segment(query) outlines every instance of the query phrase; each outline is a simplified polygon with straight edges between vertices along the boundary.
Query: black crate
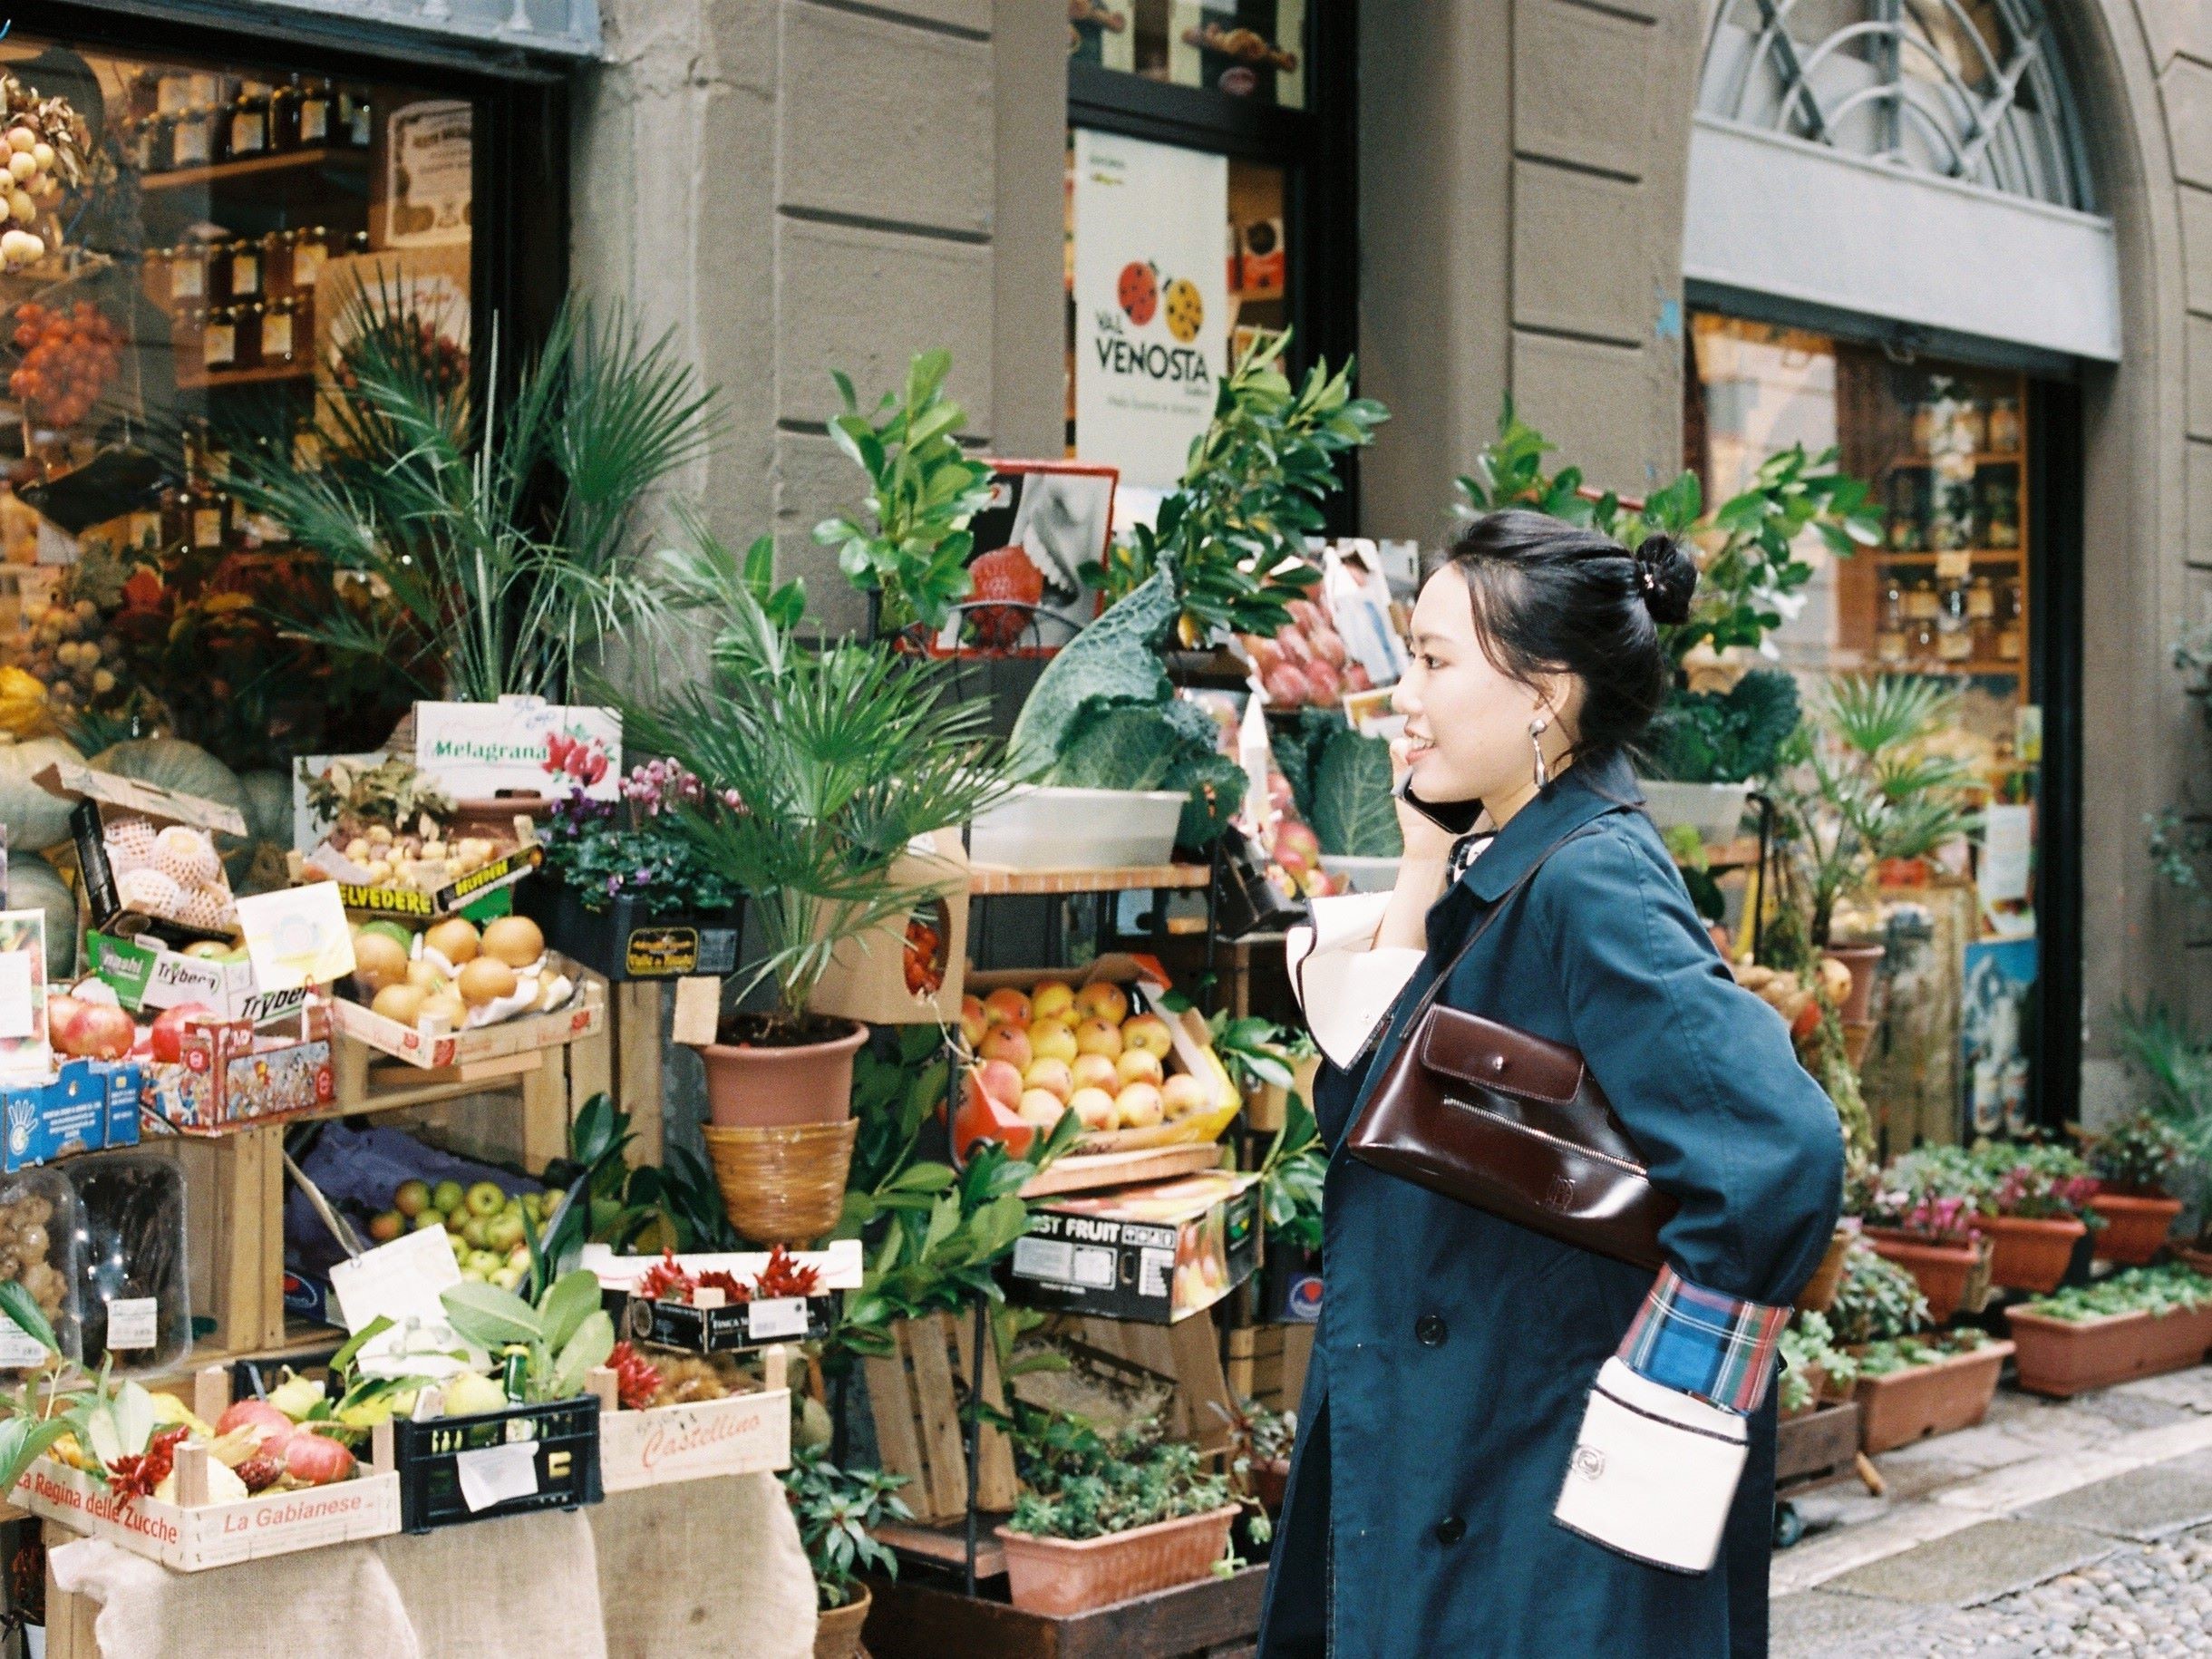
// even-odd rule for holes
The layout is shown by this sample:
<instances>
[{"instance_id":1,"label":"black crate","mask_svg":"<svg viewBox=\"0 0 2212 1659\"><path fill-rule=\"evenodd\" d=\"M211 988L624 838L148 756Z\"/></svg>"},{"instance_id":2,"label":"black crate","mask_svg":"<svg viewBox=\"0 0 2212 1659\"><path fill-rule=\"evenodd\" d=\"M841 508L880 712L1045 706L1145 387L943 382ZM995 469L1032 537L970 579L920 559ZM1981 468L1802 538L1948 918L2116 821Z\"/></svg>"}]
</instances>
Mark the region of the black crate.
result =
<instances>
[{"instance_id":1,"label":"black crate","mask_svg":"<svg viewBox=\"0 0 2212 1659\"><path fill-rule=\"evenodd\" d=\"M587 1394L566 1401L511 1407L502 1412L417 1421L394 1419L392 1427L401 1487L403 1528L410 1533L501 1517L599 1503L603 1498L599 1450L599 1401ZM458 1458L462 1452L534 1440L538 1490L471 1512L461 1491Z\"/></svg>"},{"instance_id":2,"label":"black crate","mask_svg":"<svg viewBox=\"0 0 2212 1659\"><path fill-rule=\"evenodd\" d=\"M823 1340L836 1317L838 1293L832 1292L808 1297L806 1331L754 1335L752 1327L752 1305L746 1303L703 1309L679 1302L632 1297L618 1289L603 1291L603 1305L621 1334L630 1341L699 1353L747 1352L779 1343Z\"/></svg>"},{"instance_id":3,"label":"black crate","mask_svg":"<svg viewBox=\"0 0 2212 1659\"><path fill-rule=\"evenodd\" d=\"M604 910L586 909L574 888L542 875L519 884L513 900L515 912L538 923L551 947L615 983L696 975L726 976L737 971L742 927L742 903L723 911L653 913L641 897L626 895L612 899Z\"/></svg>"}]
</instances>

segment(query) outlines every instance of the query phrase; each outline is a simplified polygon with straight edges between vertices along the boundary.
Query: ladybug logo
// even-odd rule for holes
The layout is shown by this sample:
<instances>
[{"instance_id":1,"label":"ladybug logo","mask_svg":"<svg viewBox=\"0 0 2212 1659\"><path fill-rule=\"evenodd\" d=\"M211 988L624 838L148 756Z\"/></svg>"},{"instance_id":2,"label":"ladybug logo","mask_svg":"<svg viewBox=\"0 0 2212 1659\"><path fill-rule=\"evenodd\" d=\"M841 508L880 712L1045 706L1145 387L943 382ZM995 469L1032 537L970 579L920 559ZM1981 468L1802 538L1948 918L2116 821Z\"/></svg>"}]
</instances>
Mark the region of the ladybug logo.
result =
<instances>
[{"instance_id":1,"label":"ladybug logo","mask_svg":"<svg viewBox=\"0 0 2212 1659\"><path fill-rule=\"evenodd\" d=\"M1132 261L1123 267L1118 278L1118 298L1120 306L1133 325L1141 327L1149 324L1156 314L1159 297L1158 274L1153 267L1142 261Z\"/></svg>"},{"instance_id":2,"label":"ladybug logo","mask_svg":"<svg viewBox=\"0 0 2212 1659\"><path fill-rule=\"evenodd\" d=\"M1195 284L1188 279L1178 277L1168 284L1164 295L1165 317L1169 333L1178 341L1187 344L1196 339L1204 322L1205 311L1202 298Z\"/></svg>"}]
</instances>

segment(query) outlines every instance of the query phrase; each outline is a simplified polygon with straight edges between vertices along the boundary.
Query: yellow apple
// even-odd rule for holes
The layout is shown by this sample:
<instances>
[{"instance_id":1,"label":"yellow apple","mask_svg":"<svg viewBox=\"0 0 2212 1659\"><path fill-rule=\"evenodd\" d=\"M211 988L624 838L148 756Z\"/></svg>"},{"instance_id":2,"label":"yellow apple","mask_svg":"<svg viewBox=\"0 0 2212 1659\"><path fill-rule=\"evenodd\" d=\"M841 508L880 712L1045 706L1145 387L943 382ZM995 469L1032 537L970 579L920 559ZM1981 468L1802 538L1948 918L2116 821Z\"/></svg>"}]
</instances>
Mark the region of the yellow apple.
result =
<instances>
[{"instance_id":1,"label":"yellow apple","mask_svg":"<svg viewBox=\"0 0 2212 1659\"><path fill-rule=\"evenodd\" d=\"M1171 1034L1166 1023L1155 1014L1143 1014L1128 1020L1121 1029L1125 1048L1134 1047L1143 1050L1164 1061L1172 1049Z\"/></svg>"},{"instance_id":2,"label":"yellow apple","mask_svg":"<svg viewBox=\"0 0 2212 1659\"><path fill-rule=\"evenodd\" d=\"M1163 1082L1164 1072L1159 1058L1144 1048L1125 1048L1117 1060L1117 1078L1121 1084L1142 1082L1158 1087Z\"/></svg>"},{"instance_id":3,"label":"yellow apple","mask_svg":"<svg viewBox=\"0 0 2212 1659\"><path fill-rule=\"evenodd\" d=\"M1017 1117L1043 1130L1050 1130L1067 1108L1059 1096L1044 1090L1033 1088L1024 1091L1015 1108Z\"/></svg>"},{"instance_id":4,"label":"yellow apple","mask_svg":"<svg viewBox=\"0 0 2212 1659\"><path fill-rule=\"evenodd\" d=\"M1171 1121L1204 1110L1212 1104L1211 1091L1198 1077L1184 1072L1166 1078L1161 1089L1165 1115Z\"/></svg>"},{"instance_id":5,"label":"yellow apple","mask_svg":"<svg viewBox=\"0 0 2212 1659\"><path fill-rule=\"evenodd\" d=\"M989 1023L983 1003L974 995L963 995L959 1024L963 1040L969 1052L975 1052L989 1027Z\"/></svg>"},{"instance_id":6,"label":"yellow apple","mask_svg":"<svg viewBox=\"0 0 2212 1659\"><path fill-rule=\"evenodd\" d=\"M1033 1056L1036 1058L1052 1058L1072 1062L1080 1053L1072 1027L1064 1021L1058 1019L1040 1019L1031 1024L1028 1033Z\"/></svg>"},{"instance_id":7,"label":"yellow apple","mask_svg":"<svg viewBox=\"0 0 2212 1659\"><path fill-rule=\"evenodd\" d=\"M1121 1091L1114 1101L1118 1124L1122 1128L1136 1129L1151 1127L1162 1122L1164 1112L1162 1097L1159 1090L1147 1082L1132 1082Z\"/></svg>"},{"instance_id":8,"label":"yellow apple","mask_svg":"<svg viewBox=\"0 0 2212 1659\"><path fill-rule=\"evenodd\" d=\"M1070 1066L1061 1059L1046 1057L1034 1060L1024 1072L1024 1086L1030 1091L1042 1091L1050 1093L1064 1104L1075 1088Z\"/></svg>"},{"instance_id":9,"label":"yellow apple","mask_svg":"<svg viewBox=\"0 0 2212 1659\"><path fill-rule=\"evenodd\" d=\"M1118 1025L1101 1019L1085 1019L1074 1033L1078 1050L1081 1054L1101 1054L1110 1058L1117 1058L1122 1051L1121 1034Z\"/></svg>"},{"instance_id":10,"label":"yellow apple","mask_svg":"<svg viewBox=\"0 0 2212 1659\"><path fill-rule=\"evenodd\" d=\"M1054 980L1045 980L1038 983L1033 989L1031 999L1032 1020L1063 1019L1069 1015L1074 1004L1074 991L1066 983Z\"/></svg>"},{"instance_id":11,"label":"yellow apple","mask_svg":"<svg viewBox=\"0 0 2212 1659\"><path fill-rule=\"evenodd\" d=\"M1072 1079L1075 1089L1098 1088L1111 1095L1121 1086L1114 1057L1091 1053L1080 1055L1071 1065Z\"/></svg>"},{"instance_id":12,"label":"yellow apple","mask_svg":"<svg viewBox=\"0 0 2212 1659\"><path fill-rule=\"evenodd\" d=\"M1117 1026L1128 1015L1128 999L1121 987L1109 982L1100 981L1086 985L1074 994L1074 1008L1082 1018L1108 1021Z\"/></svg>"},{"instance_id":13,"label":"yellow apple","mask_svg":"<svg viewBox=\"0 0 2212 1659\"><path fill-rule=\"evenodd\" d=\"M1098 1088L1077 1089L1067 1103L1068 1110L1074 1111L1084 1129L1095 1130L1111 1130L1118 1117L1115 1097Z\"/></svg>"}]
</instances>

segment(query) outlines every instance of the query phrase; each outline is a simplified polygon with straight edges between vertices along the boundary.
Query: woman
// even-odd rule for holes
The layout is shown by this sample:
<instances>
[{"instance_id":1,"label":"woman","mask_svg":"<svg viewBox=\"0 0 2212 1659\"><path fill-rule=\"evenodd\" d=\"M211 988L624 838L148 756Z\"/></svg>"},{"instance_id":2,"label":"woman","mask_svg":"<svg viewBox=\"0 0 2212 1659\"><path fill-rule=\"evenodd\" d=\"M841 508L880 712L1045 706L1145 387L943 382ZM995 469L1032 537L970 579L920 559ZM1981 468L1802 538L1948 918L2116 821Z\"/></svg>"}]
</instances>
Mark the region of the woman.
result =
<instances>
[{"instance_id":1,"label":"woman","mask_svg":"<svg viewBox=\"0 0 2212 1659\"><path fill-rule=\"evenodd\" d=\"M1508 510L1473 523L1424 587L1412 617L1414 663L1393 698L1407 724L1396 755L1420 803L1481 802L1484 831L1460 841L1401 797L1406 847L1399 879L1354 959L1326 945L1295 965L1309 1018L1331 1055L1315 1101L1326 1145L1324 1309L1300 1412L1302 1431L1273 1557L1260 1655L1693 1658L1764 1654L1772 1494L1774 1337L1829 1238L1840 1201L1841 1138L1833 1108L1798 1062L1780 1017L1732 983L1637 796L1626 755L1663 702L1671 672L1656 627L1686 617L1696 569L1674 542L1655 537L1635 551L1534 512ZM1342 1144L1372 1085L1396 1053L1421 992L1486 919L1492 922L1448 976L1440 1002L1577 1050L1677 1211L1661 1230L1662 1276L1554 1240L1359 1162ZM1705 1571L1671 1571L1620 1553L1553 1519L1597 1373L1614 1355L1702 1412L1719 1407L1748 1450L1739 1482L1711 1499L1719 1559ZM1343 1029L1348 1007L1383 1004L1406 967L1413 970L1376 1041ZM1319 993L1320 970L1334 965L1341 994Z\"/></svg>"}]
</instances>

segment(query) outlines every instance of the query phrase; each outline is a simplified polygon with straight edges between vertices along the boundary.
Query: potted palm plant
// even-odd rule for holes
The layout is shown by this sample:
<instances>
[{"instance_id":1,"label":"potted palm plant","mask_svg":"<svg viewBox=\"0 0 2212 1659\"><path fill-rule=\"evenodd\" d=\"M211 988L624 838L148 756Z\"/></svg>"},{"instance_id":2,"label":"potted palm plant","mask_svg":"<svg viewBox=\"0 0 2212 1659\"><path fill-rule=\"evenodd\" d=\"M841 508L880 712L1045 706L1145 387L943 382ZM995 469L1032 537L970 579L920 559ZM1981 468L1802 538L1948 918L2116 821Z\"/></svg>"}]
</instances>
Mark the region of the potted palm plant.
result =
<instances>
[{"instance_id":1,"label":"potted palm plant","mask_svg":"<svg viewBox=\"0 0 2212 1659\"><path fill-rule=\"evenodd\" d=\"M956 828L1005 791L1002 751L985 733L986 710L946 698L937 665L881 642L841 641L809 648L750 582L727 569L706 679L625 705L626 733L641 747L674 760L702 782L700 798L679 803L673 821L709 868L746 888L766 954L735 985L713 1042L703 1045L711 1119L706 1136L740 1232L760 1240L816 1237L836 1225L854 1136L849 1113L854 1054L866 1037L861 1024L810 1013L810 1001L839 950L903 935L908 922L942 888L890 878L915 843ZM773 982L773 1005L755 1010L738 1005L752 989ZM690 587L713 584L694 556Z\"/></svg>"},{"instance_id":2,"label":"potted palm plant","mask_svg":"<svg viewBox=\"0 0 2212 1659\"><path fill-rule=\"evenodd\" d=\"M2169 1196L2167 1186L2188 1158L2188 1148L2178 1130L2146 1110L2136 1113L2087 1140L2087 1158L2099 1187L2089 1201L2091 1211L2104 1220L2094 1243L2095 1257L2129 1266L2147 1266L2165 1245L2169 1229L2183 1208L2181 1199Z\"/></svg>"}]
</instances>

